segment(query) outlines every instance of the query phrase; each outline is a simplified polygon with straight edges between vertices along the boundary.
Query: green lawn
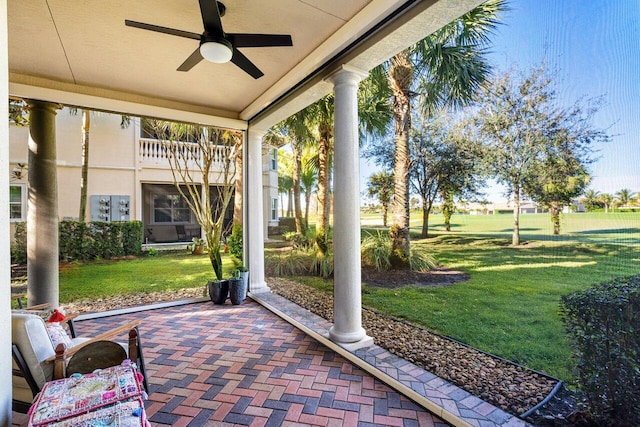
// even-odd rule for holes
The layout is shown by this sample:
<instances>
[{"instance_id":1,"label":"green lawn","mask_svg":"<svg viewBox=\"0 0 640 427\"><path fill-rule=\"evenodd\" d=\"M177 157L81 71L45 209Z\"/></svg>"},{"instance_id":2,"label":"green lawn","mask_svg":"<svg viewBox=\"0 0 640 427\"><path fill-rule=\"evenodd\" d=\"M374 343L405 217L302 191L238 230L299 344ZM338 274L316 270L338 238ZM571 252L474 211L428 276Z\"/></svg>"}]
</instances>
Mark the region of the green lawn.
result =
<instances>
[{"instance_id":1,"label":"green lawn","mask_svg":"<svg viewBox=\"0 0 640 427\"><path fill-rule=\"evenodd\" d=\"M640 213L578 213L562 215L562 235L553 236L549 215L521 215L521 237L525 244L520 247L511 247L512 215L453 215L451 233L445 233L442 215L431 215L430 221L430 239L413 238L412 244L426 247L442 265L468 273L472 277L469 281L446 287L424 288L409 287L390 290L368 287L364 289L363 304L423 326L481 349L566 380L572 378L572 361L562 322L558 314L559 302L562 295L620 276L640 273ZM418 236L421 227L420 215L412 216L412 234ZM382 217L363 214L364 219L369 221Z\"/></svg>"},{"instance_id":2,"label":"green lawn","mask_svg":"<svg viewBox=\"0 0 640 427\"><path fill-rule=\"evenodd\" d=\"M368 306L408 320L476 347L566 380L572 378L570 352L558 312L560 296L618 276L640 273L640 213L564 214L561 236L552 236L548 214L522 215L521 220L521 237L525 244L520 247L510 247L511 215L474 216L454 215L452 233L445 233L441 216L435 215L430 219L432 237L425 239L414 238L412 244L426 247L442 265L469 273L471 280L446 287L386 289L364 287L363 303ZM192 256L185 251L131 260L100 262L64 267L60 274L60 302L122 294L202 286L214 276L207 256ZM312 278L300 278L302 282L331 291L331 283ZM412 234L420 233L420 217L412 218ZM232 262L225 256L224 261L226 276L232 268ZM364 215L363 219L374 220L381 217Z\"/></svg>"},{"instance_id":3,"label":"green lawn","mask_svg":"<svg viewBox=\"0 0 640 427\"><path fill-rule=\"evenodd\" d=\"M110 261L102 261L83 264L71 264L63 266L60 272L60 303L78 300L148 292L197 287L205 288L207 281L215 278L209 259L206 254L195 256L186 251L182 252L165 252L159 251L157 256L148 256L130 260ZM227 278L234 266L229 256L223 256L223 269Z\"/></svg>"}]
</instances>

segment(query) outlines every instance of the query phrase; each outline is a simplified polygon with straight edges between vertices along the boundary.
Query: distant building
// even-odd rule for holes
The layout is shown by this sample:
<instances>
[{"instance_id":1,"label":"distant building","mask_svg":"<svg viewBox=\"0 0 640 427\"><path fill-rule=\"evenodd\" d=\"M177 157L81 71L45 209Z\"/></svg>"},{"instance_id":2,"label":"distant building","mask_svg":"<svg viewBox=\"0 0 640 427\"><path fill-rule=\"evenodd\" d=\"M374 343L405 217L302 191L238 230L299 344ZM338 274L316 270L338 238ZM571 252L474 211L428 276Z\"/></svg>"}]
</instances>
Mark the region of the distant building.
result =
<instances>
[{"instance_id":1,"label":"distant building","mask_svg":"<svg viewBox=\"0 0 640 427\"><path fill-rule=\"evenodd\" d=\"M121 128L119 115L101 113L91 116L87 216L86 221L114 221L139 220L143 222L145 242L152 243L190 241L192 236L200 236L200 228L188 206L180 197L173 183L173 178L168 159L160 141L149 137L144 131L141 119L133 117L129 127ZM80 199L82 118L78 115L72 115L66 108L58 112L56 119L58 202L58 216L62 219L77 219ZM10 128L10 167L13 171L10 184L10 222L26 221L27 197L28 127L12 126ZM263 152L262 179L265 237L269 226L278 226L277 149L269 148ZM233 202L225 214L227 223L233 219ZM222 163L213 164L219 168Z\"/></svg>"}]
</instances>

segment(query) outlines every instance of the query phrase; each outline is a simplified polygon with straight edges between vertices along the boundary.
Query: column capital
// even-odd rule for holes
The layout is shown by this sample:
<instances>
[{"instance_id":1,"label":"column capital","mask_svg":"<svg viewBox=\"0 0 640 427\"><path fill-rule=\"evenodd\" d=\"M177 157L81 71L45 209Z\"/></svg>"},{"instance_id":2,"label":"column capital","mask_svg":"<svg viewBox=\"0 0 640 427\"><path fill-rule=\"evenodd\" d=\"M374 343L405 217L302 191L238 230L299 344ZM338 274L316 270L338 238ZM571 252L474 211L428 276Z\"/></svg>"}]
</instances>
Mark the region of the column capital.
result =
<instances>
[{"instance_id":1,"label":"column capital","mask_svg":"<svg viewBox=\"0 0 640 427\"><path fill-rule=\"evenodd\" d=\"M25 101L28 105L30 109L37 108L47 109L53 111L55 114L55 111L64 108L65 105L48 101L32 99L25 99Z\"/></svg>"},{"instance_id":2,"label":"column capital","mask_svg":"<svg viewBox=\"0 0 640 427\"><path fill-rule=\"evenodd\" d=\"M345 82L350 80L357 84L362 80L368 77L368 73L358 68L348 65L344 64L339 67L331 72L324 80L330 82L334 84Z\"/></svg>"}]
</instances>

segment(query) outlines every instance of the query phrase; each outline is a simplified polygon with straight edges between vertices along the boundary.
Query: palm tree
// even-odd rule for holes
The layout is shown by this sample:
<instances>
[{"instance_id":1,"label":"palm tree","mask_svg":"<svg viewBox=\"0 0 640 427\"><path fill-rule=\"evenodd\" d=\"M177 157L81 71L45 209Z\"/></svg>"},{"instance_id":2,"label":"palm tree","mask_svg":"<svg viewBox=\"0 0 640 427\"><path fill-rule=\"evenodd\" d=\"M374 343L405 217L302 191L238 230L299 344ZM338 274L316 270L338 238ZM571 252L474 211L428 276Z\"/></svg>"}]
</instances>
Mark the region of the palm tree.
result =
<instances>
[{"instance_id":1,"label":"palm tree","mask_svg":"<svg viewBox=\"0 0 640 427\"><path fill-rule=\"evenodd\" d=\"M302 151L305 146L308 145L311 138L311 133L307 121L306 110L301 110L281 122L276 127L281 133L287 137L291 144L293 165L292 175L293 185L294 218L295 218L296 233L306 234L306 226L303 221L301 202L301 192L300 179L302 167Z\"/></svg>"},{"instance_id":2,"label":"palm tree","mask_svg":"<svg viewBox=\"0 0 640 427\"><path fill-rule=\"evenodd\" d=\"M488 75L489 71L485 56L489 36L497 24L497 15L507 9L504 0L489 0L411 47L402 51L377 68L372 73L379 84L387 84L392 92L392 100L394 115L394 188L395 188L390 235L392 239L393 254L392 265L396 268L410 268L409 207L409 178L410 160L409 135L411 128L412 99L419 93L421 106L427 116L445 105L460 106L470 101L475 91Z\"/></svg>"},{"instance_id":3,"label":"palm tree","mask_svg":"<svg viewBox=\"0 0 640 427\"><path fill-rule=\"evenodd\" d=\"M318 218L316 224L316 245L321 254L325 254L328 249L328 236L331 201L330 197L333 143L334 95L330 94L305 109L310 126L314 128L318 141L318 153L313 162L317 167L318 175ZM359 84L358 99L358 113L360 134L380 135L385 131L391 117L391 111L387 102L389 95L388 88L374 84L373 79L369 78Z\"/></svg>"},{"instance_id":4,"label":"palm tree","mask_svg":"<svg viewBox=\"0 0 640 427\"><path fill-rule=\"evenodd\" d=\"M304 222L308 229L309 221L309 210L311 197L313 193L317 188L317 173L315 168L311 164L309 160L304 163L300 179L301 188L305 195L305 201Z\"/></svg>"},{"instance_id":5,"label":"palm tree","mask_svg":"<svg viewBox=\"0 0 640 427\"><path fill-rule=\"evenodd\" d=\"M604 204L605 212L606 213L608 213L609 208L612 207L613 209L615 200L613 195L606 193L604 193L599 196L598 200L602 203Z\"/></svg>"},{"instance_id":6,"label":"palm tree","mask_svg":"<svg viewBox=\"0 0 640 427\"><path fill-rule=\"evenodd\" d=\"M586 209L589 211L593 210L599 206L600 200L599 201L600 196L599 192L592 189L588 189L584 194L582 201L584 204Z\"/></svg>"},{"instance_id":7,"label":"palm tree","mask_svg":"<svg viewBox=\"0 0 640 427\"><path fill-rule=\"evenodd\" d=\"M615 196L620 206L625 206L632 200L636 198L635 193L629 189L625 188L618 191L615 195Z\"/></svg>"},{"instance_id":8,"label":"palm tree","mask_svg":"<svg viewBox=\"0 0 640 427\"><path fill-rule=\"evenodd\" d=\"M280 204L282 211L282 216L290 216L292 212L292 200L293 180L290 175L284 175L279 172L278 181L278 190L281 196ZM288 199L288 206L285 214L284 208L284 204L282 198L282 194L286 194Z\"/></svg>"}]
</instances>

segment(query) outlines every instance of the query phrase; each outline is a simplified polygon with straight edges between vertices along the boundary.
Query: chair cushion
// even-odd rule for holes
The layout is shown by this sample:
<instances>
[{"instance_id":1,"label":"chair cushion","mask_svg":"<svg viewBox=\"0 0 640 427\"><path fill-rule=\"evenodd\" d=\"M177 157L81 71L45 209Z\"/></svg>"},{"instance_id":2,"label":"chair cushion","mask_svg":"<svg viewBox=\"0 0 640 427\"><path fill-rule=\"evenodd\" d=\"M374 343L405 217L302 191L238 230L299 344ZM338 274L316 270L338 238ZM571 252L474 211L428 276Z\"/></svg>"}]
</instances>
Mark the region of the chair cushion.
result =
<instances>
[{"instance_id":1,"label":"chair cushion","mask_svg":"<svg viewBox=\"0 0 640 427\"><path fill-rule=\"evenodd\" d=\"M52 379L53 371L53 364L43 362L48 358L55 355L55 351L48 334L43 320L39 316L31 314L16 313L12 313L12 343L18 347L38 386L42 387L44 383Z\"/></svg>"}]
</instances>

